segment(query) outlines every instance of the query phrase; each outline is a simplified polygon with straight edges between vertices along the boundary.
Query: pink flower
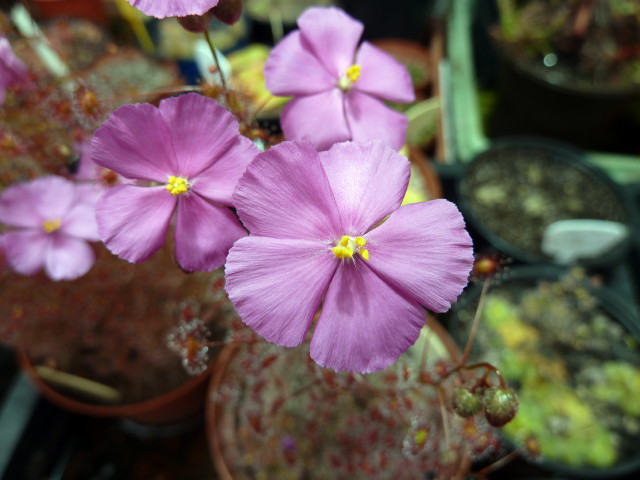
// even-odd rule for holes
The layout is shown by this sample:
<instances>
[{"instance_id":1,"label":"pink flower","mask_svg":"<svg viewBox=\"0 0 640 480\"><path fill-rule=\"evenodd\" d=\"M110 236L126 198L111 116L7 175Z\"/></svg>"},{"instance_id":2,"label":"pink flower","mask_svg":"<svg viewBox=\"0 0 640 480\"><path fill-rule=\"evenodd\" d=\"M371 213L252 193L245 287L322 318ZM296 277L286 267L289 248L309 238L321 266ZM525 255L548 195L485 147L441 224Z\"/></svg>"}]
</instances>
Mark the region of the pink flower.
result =
<instances>
[{"instance_id":1,"label":"pink flower","mask_svg":"<svg viewBox=\"0 0 640 480\"><path fill-rule=\"evenodd\" d=\"M8 40L4 37L0 37L0 106L4 103L7 88L18 86L25 87L29 87L32 83L28 76L28 70L24 64L14 53Z\"/></svg>"},{"instance_id":2,"label":"pink flower","mask_svg":"<svg viewBox=\"0 0 640 480\"><path fill-rule=\"evenodd\" d=\"M90 156L96 164L114 171L126 178L151 182L149 186L136 184L118 185L107 190L98 200L97 217L100 236L108 248L117 255L132 262L140 262L148 259L164 244L171 221L175 214L175 241L177 262L186 270L212 270L223 265L229 247L246 232L232 211L232 194L237 181L258 150L252 142L239 134L237 121L231 114L212 99L193 93L162 100L158 108L147 103L121 106L95 133L90 148Z\"/></svg>"},{"instance_id":3,"label":"pink flower","mask_svg":"<svg viewBox=\"0 0 640 480\"><path fill-rule=\"evenodd\" d=\"M0 244L5 253L8 264L14 271L26 275L32 275L44 267L46 274L53 280L70 280L81 276L88 272L95 260L94 252L87 242L99 240L95 218L95 204L84 201L82 193L76 184L62 177L48 176L7 188L0 196L0 222L15 229L0 235Z\"/></svg>"},{"instance_id":4,"label":"pink flower","mask_svg":"<svg viewBox=\"0 0 640 480\"><path fill-rule=\"evenodd\" d=\"M307 139L322 151L335 143L349 140L362 141L381 139L398 151L406 140L407 117L387 107L381 100L405 103L414 101L412 81L406 68L384 52L367 42L357 45L364 29L362 24L336 8L313 7L305 11L298 19L299 30L290 33L273 49L265 67L266 87L275 95L295 97L284 107L281 117L282 128L287 139Z\"/></svg>"},{"instance_id":5,"label":"pink flower","mask_svg":"<svg viewBox=\"0 0 640 480\"><path fill-rule=\"evenodd\" d=\"M339 370L370 372L386 368L414 343L425 321L423 306L439 313L448 310L466 284L474 260L471 241L461 215L455 205L443 199L400 206L408 184L410 169L409 161L381 142L335 144L330 150L318 153L310 143L303 141L284 142L257 156L238 183L234 196L239 216L252 234L239 240L230 251L225 268L228 294L242 320L268 340L282 346L296 346L303 341L321 304L322 310L311 340L311 356L319 365Z\"/></svg>"},{"instance_id":6,"label":"pink flower","mask_svg":"<svg viewBox=\"0 0 640 480\"><path fill-rule=\"evenodd\" d=\"M158 18L175 17L180 17L190 15L201 15L217 5L220 0L126 0L133 6L140 10L147 15Z\"/></svg>"}]
</instances>

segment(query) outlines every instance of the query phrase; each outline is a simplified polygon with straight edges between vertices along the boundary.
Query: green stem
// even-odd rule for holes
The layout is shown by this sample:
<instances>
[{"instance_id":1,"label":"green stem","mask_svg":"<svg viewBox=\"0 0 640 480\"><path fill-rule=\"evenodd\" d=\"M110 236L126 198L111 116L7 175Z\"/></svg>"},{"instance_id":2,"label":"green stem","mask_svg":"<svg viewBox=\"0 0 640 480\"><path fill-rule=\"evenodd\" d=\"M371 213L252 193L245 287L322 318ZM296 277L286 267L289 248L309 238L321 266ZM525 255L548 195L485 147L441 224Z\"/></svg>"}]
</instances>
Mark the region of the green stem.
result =
<instances>
[{"instance_id":1,"label":"green stem","mask_svg":"<svg viewBox=\"0 0 640 480\"><path fill-rule=\"evenodd\" d=\"M220 76L222 88L225 93L225 95L228 90L225 77L218 58L217 52L211 38L208 30L204 30L204 35L208 45L211 51L218 71Z\"/></svg>"},{"instance_id":2,"label":"green stem","mask_svg":"<svg viewBox=\"0 0 640 480\"><path fill-rule=\"evenodd\" d=\"M512 40L515 34L516 12L515 4L513 0L498 0L497 4L499 12L500 24L503 37L506 40Z\"/></svg>"},{"instance_id":3,"label":"green stem","mask_svg":"<svg viewBox=\"0 0 640 480\"><path fill-rule=\"evenodd\" d=\"M483 310L485 301L487 296L487 292L489 284L489 276L484 281L480 297L476 311L474 317L471 329L467 343L464 351L459 364L464 365L468 359L475 337L480 318Z\"/></svg>"}]
</instances>

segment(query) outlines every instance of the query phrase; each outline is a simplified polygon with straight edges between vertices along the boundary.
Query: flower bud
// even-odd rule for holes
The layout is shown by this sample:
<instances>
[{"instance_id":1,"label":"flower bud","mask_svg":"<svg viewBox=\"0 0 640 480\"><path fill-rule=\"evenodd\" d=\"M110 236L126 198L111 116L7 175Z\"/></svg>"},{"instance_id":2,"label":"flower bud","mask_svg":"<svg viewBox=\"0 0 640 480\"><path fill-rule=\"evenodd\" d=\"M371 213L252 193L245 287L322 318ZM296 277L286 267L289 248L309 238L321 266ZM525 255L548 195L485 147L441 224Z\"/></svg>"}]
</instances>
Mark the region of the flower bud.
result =
<instances>
[{"instance_id":1,"label":"flower bud","mask_svg":"<svg viewBox=\"0 0 640 480\"><path fill-rule=\"evenodd\" d=\"M177 17L179 24L186 30L190 32L197 33L201 33L207 30L209 24L212 17L210 12L211 10L202 15L189 15L181 17Z\"/></svg>"},{"instance_id":2,"label":"flower bud","mask_svg":"<svg viewBox=\"0 0 640 480\"><path fill-rule=\"evenodd\" d=\"M518 410L518 400L514 391L510 389L493 387L486 390L483 398L485 418L492 426L501 427L511 421L515 416Z\"/></svg>"},{"instance_id":3,"label":"flower bud","mask_svg":"<svg viewBox=\"0 0 640 480\"><path fill-rule=\"evenodd\" d=\"M467 388L461 387L454 390L452 397L453 409L460 417L469 417L474 415L480 411L482 407L482 398L477 394L472 392Z\"/></svg>"},{"instance_id":4,"label":"flower bud","mask_svg":"<svg viewBox=\"0 0 640 480\"><path fill-rule=\"evenodd\" d=\"M243 0L221 0L218 4L209 11L211 13L219 20L225 24L232 25L240 19L243 6Z\"/></svg>"}]
</instances>

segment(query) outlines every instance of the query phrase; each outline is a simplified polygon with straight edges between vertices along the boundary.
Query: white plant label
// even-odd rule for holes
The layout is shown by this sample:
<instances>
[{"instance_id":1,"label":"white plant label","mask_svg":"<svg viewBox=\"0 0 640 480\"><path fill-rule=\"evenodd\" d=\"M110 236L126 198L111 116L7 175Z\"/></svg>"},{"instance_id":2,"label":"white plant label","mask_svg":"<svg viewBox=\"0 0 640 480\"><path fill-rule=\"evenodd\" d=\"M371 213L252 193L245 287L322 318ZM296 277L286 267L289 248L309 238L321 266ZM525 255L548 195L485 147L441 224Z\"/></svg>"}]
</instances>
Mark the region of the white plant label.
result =
<instances>
[{"instance_id":1,"label":"white plant label","mask_svg":"<svg viewBox=\"0 0 640 480\"><path fill-rule=\"evenodd\" d=\"M560 220L551 224L545 229L541 247L543 252L553 258L556 263L569 264L580 259L593 258L603 254L625 239L630 234L627 226L621 223L612 221L587 219Z\"/></svg>"}]
</instances>

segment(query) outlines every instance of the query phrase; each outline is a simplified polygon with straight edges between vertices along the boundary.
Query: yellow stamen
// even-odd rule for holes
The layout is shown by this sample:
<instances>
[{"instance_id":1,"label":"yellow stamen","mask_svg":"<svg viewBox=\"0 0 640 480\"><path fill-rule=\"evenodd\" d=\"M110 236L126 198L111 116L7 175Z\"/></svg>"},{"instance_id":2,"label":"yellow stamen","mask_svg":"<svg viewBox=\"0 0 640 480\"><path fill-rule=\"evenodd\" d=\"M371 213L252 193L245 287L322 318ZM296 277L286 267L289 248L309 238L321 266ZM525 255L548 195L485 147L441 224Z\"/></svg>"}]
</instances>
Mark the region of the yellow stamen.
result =
<instances>
[{"instance_id":1,"label":"yellow stamen","mask_svg":"<svg viewBox=\"0 0 640 480\"><path fill-rule=\"evenodd\" d=\"M361 66L356 64L354 64L347 69L346 73L346 77L353 83L357 81L361 74Z\"/></svg>"},{"instance_id":2,"label":"yellow stamen","mask_svg":"<svg viewBox=\"0 0 640 480\"><path fill-rule=\"evenodd\" d=\"M428 437L428 432L424 429L420 429L415 432L414 437L415 442L417 446L422 447L424 446Z\"/></svg>"},{"instance_id":3,"label":"yellow stamen","mask_svg":"<svg viewBox=\"0 0 640 480\"><path fill-rule=\"evenodd\" d=\"M348 91L359 78L361 73L361 66L354 64L348 68L344 75L338 79L338 87L345 92Z\"/></svg>"},{"instance_id":4,"label":"yellow stamen","mask_svg":"<svg viewBox=\"0 0 640 480\"><path fill-rule=\"evenodd\" d=\"M188 180L182 177L178 177L171 175L173 176L169 176L168 181L166 188L172 195L184 194L189 191L190 185Z\"/></svg>"},{"instance_id":5,"label":"yellow stamen","mask_svg":"<svg viewBox=\"0 0 640 480\"><path fill-rule=\"evenodd\" d=\"M55 219L53 220L47 220L43 222L42 226L43 230L47 233L52 233L59 229L61 225L61 220L59 219Z\"/></svg>"},{"instance_id":6,"label":"yellow stamen","mask_svg":"<svg viewBox=\"0 0 640 480\"><path fill-rule=\"evenodd\" d=\"M331 248L332 251L336 257L341 259L352 258L355 253L359 253L364 260L369 260L369 250L362 248L367 244L366 239L360 236L354 238L346 235L339 240L335 246Z\"/></svg>"}]
</instances>

